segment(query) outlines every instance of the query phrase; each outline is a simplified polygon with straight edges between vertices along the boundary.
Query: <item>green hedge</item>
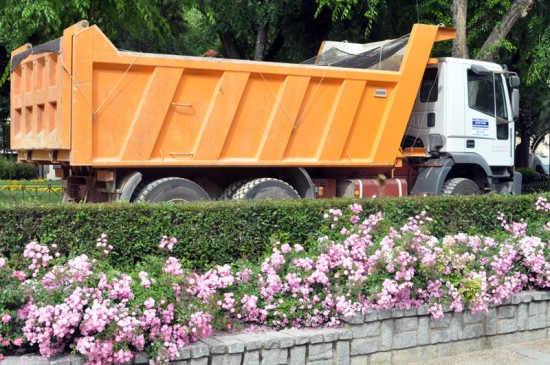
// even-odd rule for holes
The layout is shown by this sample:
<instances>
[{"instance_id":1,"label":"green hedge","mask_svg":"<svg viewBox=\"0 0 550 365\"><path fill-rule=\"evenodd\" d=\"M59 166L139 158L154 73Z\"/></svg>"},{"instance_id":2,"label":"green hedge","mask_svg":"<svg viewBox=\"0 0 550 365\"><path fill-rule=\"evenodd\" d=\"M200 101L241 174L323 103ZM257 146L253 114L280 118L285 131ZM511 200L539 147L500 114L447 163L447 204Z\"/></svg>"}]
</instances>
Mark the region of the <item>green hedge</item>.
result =
<instances>
[{"instance_id":1,"label":"green hedge","mask_svg":"<svg viewBox=\"0 0 550 365\"><path fill-rule=\"evenodd\" d=\"M0 156L0 180L28 180L36 178L38 175L38 169L37 165L29 164L19 164L15 160Z\"/></svg>"},{"instance_id":2,"label":"green hedge","mask_svg":"<svg viewBox=\"0 0 550 365\"><path fill-rule=\"evenodd\" d=\"M158 252L158 242L163 235L174 236L179 240L173 255L179 258L184 258L191 267L203 268L215 263L227 263L242 258L256 260L268 250L275 239L308 245L314 244L327 224L322 215L331 208L345 209L353 202L362 203L365 213L384 212L386 225L401 226L408 217L424 210L434 219L432 233L439 237L460 232L489 235L501 231L497 218L498 212L505 213L508 221L524 219L527 223L549 221L548 213L538 212L533 208L537 195L517 196L493 196L449 198L382 198L363 200L321 200L238 202L220 202L189 204L134 204L0 205L0 247L1 253L19 263L25 245L33 240L43 244L57 243L62 253L72 255L94 252L96 238L105 233L115 248L109 259L119 266L132 265L146 255Z\"/></svg>"}]
</instances>

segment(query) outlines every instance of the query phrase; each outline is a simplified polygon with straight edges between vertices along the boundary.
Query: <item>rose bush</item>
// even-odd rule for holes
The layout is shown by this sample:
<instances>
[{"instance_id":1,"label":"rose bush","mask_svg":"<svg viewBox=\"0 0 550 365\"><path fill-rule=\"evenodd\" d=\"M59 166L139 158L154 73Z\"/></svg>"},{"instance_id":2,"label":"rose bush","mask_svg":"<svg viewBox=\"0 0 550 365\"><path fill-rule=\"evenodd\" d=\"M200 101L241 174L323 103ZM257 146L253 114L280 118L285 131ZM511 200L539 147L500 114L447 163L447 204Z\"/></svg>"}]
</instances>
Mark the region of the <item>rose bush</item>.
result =
<instances>
[{"instance_id":1,"label":"rose bush","mask_svg":"<svg viewBox=\"0 0 550 365\"><path fill-rule=\"evenodd\" d=\"M381 214L365 215L360 204L352 204L346 212L334 208L326 214L327 226L316 247L306 250L298 243L275 242L272 253L257 264L244 261L217 267L202 273L194 272L174 256L165 261L157 257L146 257L133 270L122 272L108 265L105 259L114 248L104 235L97 240L97 253L95 257L80 255L67 260L57 256L55 249L32 242L26 247L24 256L30 261L26 272L13 270L5 258L0 258L0 316L1 352L13 354L19 349L29 351L36 349L44 356L72 349L85 356L89 364L125 363L139 351L146 351L156 363L176 358L180 348L211 334L213 328L229 330L254 325L272 328L338 326L341 318L376 310L428 306L434 318L442 317L445 308L460 311L485 312L490 304L498 304L511 295L527 288L546 289L550 287L550 221L528 227L526 221L508 223L504 214L497 216L503 233L495 238L461 234L439 238L430 234L430 218L423 211L399 228L390 227ZM158 248L171 251L178 242L175 238L162 237ZM550 213L550 204L544 197L535 201L535 209Z\"/></svg>"}]
</instances>

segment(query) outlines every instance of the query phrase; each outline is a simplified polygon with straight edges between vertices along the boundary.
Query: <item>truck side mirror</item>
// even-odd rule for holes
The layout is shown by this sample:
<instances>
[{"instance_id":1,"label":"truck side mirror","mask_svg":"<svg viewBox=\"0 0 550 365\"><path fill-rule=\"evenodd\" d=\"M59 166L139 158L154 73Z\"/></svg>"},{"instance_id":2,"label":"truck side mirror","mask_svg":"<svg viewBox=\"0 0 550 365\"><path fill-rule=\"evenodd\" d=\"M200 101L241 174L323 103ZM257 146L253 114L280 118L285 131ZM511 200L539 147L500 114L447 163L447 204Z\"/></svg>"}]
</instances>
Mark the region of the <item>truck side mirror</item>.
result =
<instances>
[{"instance_id":1,"label":"truck side mirror","mask_svg":"<svg viewBox=\"0 0 550 365\"><path fill-rule=\"evenodd\" d=\"M513 88L517 88L520 86L521 82L521 81L518 75L513 75L508 78L510 87Z\"/></svg>"},{"instance_id":2,"label":"truck side mirror","mask_svg":"<svg viewBox=\"0 0 550 365\"><path fill-rule=\"evenodd\" d=\"M514 119L517 119L519 116L519 108L520 94L518 89L514 88L512 91L511 104L512 102L512 115Z\"/></svg>"}]
</instances>

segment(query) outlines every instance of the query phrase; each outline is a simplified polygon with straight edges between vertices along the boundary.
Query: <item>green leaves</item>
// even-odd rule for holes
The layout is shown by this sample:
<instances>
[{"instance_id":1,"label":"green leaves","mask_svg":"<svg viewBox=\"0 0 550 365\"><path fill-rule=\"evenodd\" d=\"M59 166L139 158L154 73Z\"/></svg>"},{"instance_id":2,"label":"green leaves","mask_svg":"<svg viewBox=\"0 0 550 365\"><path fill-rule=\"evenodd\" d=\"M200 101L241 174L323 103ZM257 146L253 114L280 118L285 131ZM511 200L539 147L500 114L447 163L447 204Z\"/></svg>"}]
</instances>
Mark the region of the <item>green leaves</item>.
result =
<instances>
[{"instance_id":1,"label":"green leaves","mask_svg":"<svg viewBox=\"0 0 550 365\"><path fill-rule=\"evenodd\" d=\"M278 240L284 243L303 245L306 249L318 245L317 238L326 234L327 223L322 214L333 208L345 209L356 200L339 199L329 200L234 202L216 202L178 205L170 204L145 204L41 205L29 204L17 206L0 204L0 252L11 258L14 265L21 263L21 256L25 245L33 240L43 244L57 243L62 255L91 254L96 251L96 240L104 232L115 249L107 258L111 264L121 267L132 267L147 255L152 254L165 261L169 255L182 259L188 268L207 269L214 265L235 262L243 258L254 262L271 250L273 241ZM390 225L397 227L403 225L409 216L414 216L424 210L434 219L430 228L431 233L438 237L461 232L484 235L491 235L502 230L496 218L499 212L504 212L509 221L524 219L527 223L547 221L547 213L533 210L534 196L503 196L496 195L479 197L417 198L379 198L358 201L363 207L365 213L372 214L382 210L385 216L378 231L370 232L376 237L384 235ZM178 242L172 253L158 250L159 241L164 235L177 237Z\"/></svg>"}]
</instances>

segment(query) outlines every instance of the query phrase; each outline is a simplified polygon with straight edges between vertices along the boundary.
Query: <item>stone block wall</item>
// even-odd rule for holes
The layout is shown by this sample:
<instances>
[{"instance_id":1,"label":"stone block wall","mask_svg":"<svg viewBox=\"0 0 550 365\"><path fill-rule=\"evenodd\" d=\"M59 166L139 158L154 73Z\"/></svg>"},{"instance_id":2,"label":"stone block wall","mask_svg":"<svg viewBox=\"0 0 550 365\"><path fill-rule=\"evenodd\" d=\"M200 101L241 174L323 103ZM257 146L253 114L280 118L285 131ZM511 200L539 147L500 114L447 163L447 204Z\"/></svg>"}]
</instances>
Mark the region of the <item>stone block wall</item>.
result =
<instances>
[{"instance_id":1,"label":"stone block wall","mask_svg":"<svg viewBox=\"0 0 550 365\"><path fill-rule=\"evenodd\" d=\"M362 365L418 363L455 354L481 350L513 343L523 342L550 337L550 291L520 293L506 300L502 305L490 308L488 313L479 314L447 312L439 319L432 318L427 308L373 312L348 319L340 329L295 329L264 333L215 336L202 340L181 350L179 359L170 364L177 365ZM45 364L66 365L83 365L84 359L74 355L61 355L48 360L37 356L7 357L1 365ZM149 364L145 354L139 354L130 364Z\"/></svg>"}]
</instances>

